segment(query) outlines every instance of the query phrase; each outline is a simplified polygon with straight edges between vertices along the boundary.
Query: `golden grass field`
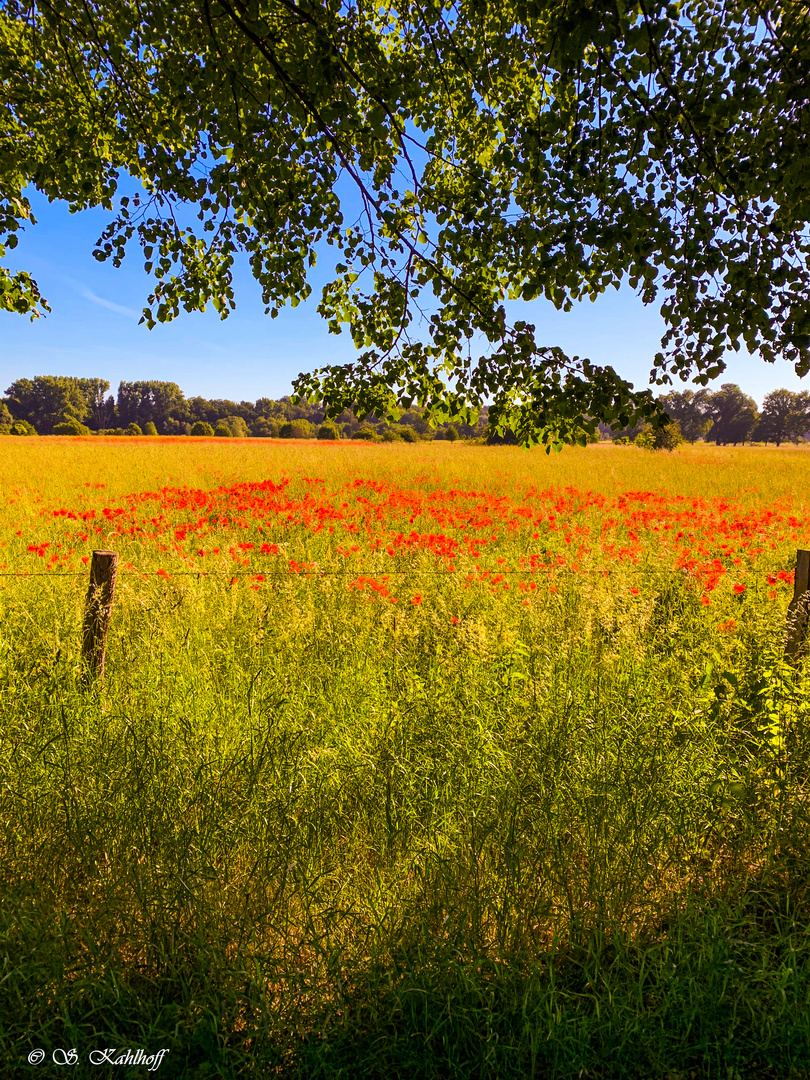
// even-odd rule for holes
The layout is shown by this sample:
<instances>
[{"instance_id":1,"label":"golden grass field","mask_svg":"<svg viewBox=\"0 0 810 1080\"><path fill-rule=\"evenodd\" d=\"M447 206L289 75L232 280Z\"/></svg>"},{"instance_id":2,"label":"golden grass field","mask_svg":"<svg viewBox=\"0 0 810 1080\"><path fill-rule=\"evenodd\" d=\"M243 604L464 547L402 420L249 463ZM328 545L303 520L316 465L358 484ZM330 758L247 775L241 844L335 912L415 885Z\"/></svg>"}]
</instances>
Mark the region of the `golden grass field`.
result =
<instances>
[{"instance_id":1,"label":"golden grass field","mask_svg":"<svg viewBox=\"0 0 810 1080\"><path fill-rule=\"evenodd\" d=\"M602 444L555 453L441 443L371 445L263 440L38 437L1 439L0 546L0 866L0 1049L15 1075L31 1075L26 1055L41 1046L171 1046L160 1075L334 1077L804 1076L810 1064L810 939L807 695L803 664L784 661L784 630L797 549L810 547L810 450L689 446L670 454ZM119 573L104 680L83 680L79 640L92 550L118 551ZM104 1075L86 1057L72 1075Z\"/></svg>"}]
</instances>

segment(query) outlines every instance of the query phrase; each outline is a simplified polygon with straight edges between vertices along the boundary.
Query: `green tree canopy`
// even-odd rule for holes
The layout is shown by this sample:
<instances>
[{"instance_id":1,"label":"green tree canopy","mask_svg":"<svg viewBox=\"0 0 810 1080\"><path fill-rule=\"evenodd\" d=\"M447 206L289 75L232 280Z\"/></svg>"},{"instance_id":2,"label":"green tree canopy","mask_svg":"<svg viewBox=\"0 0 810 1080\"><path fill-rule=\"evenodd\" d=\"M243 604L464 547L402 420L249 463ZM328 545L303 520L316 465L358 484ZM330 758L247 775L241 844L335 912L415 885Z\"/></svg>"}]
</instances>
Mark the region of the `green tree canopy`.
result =
<instances>
[{"instance_id":1,"label":"green tree canopy","mask_svg":"<svg viewBox=\"0 0 810 1080\"><path fill-rule=\"evenodd\" d=\"M686 441L693 442L705 437L712 427L713 421L711 414L711 392L705 388L696 392L691 390L673 391L660 397L659 400L664 407L667 415L678 422L680 433Z\"/></svg>"},{"instance_id":2,"label":"green tree canopy","mask_svg":"<svg viewBox=\"0 0 810 1080\"><path fill-rule=\"evenodd\" d=\"M759 418L757 407L754 399L744 394L736 384L723 384L720 390L710 396L710 414L714 422L708 434L709 439L717 444L743 443L752 435Z\"/></svg>"},{"instance_id":3,"label":"green tree canopy","mask_svg":"<svg viewBox=\"0 0 810 1080\"><path fill-rule=\"evenodd\" d=\"M319 310L334 332L347 327L360 354L356 361L298 377L298 395L325 400L333 417L349 406L390 420L417 402L437 420L469 423L486 402L494 429L511 428L524 443L585 439L600 419L620 428L645 418L660 426L664 418L650 391L636 391L610 368L566 355L524 321L507 322L505 300L544 297L560 309L628 280L646 304L658 302L667 326L651 375L660 386L691 375L704 384L724 370L726 351L744 346L766 359L785 358L802 375L810 369L810 283L807 264L810 209L810 13L804 0L684 0L565 0L444 0L362 4L306 0L0 0L0 257L14 249L18 229L31 219L30 186L77 209L103 205L111 216L94 253L119 265L130 243L139 244L155 285L143 311L147 326L212 303L224 319L233 307L232 267L236 252L246 251L270 315L309 296L308 275L324 240L337 251L336 273L323 290ZM26 269L0 268L0 306L35 316L48 307ZM119 183L126 172L143 187L135 197L120 197ZM486 342L482 356L472 355L471 340Z\"/></svg>"},{"instance_id":4,"label":"green tree canopy","mask_svg":"<svg viewBox=\"0 0 810 1080\"><path fill-rule=\"evenodd\" d=\"M807 392L795 393L785 389L777 389L765 396L761 415L753 436L766 442L775 442L778 447L784 441L797 442L810 427L810 396Z\"/></svg>"},{"instance_id":5,"label":"green tree canopy","mask_svg":"<svg viewBox=\"0 0 810 1080\"><path fill-rule=\"evenodd\" d=\"M135 424L142 429L150 421L155 424L159 433L164 433L168 420L185 418L187 414L187 405L183 392L176 383L154 380L130 382L122 381L119 385L117 399L117 411L120 423L127 425Z\"/></svg>"},{"instance_id":6,"label":"green tree canopy","mask_svg":"<svg viewBox=\"0 0 810 1080\"><path fill-rule=\"evenodd\" d=\"M105 380L86 379L64 376L37 376L32 379L23 378L14 381L6 390L8 403L15 419L23 420L34 426L40 434L50 434L57 423L75 421L80 424L91 414L93 397L100 386L101 396L110 386Z\"/></svg>"}]
</instances>

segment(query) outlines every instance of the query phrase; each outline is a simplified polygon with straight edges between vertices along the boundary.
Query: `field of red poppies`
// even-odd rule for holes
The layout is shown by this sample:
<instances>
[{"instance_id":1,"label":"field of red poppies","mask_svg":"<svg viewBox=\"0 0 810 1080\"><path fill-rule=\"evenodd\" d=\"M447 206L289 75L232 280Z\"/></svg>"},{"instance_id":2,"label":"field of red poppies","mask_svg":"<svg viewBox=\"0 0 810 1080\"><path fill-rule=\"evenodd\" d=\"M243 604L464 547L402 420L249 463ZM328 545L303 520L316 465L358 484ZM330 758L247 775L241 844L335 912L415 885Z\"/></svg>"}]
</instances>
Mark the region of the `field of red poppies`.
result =
<instances>
[{"instance_id":1,"label":"field of red poppies","mask_svg":"<svg viewBox=\"0 0 810 1080\"><path fill-rule=\"evenodd\" d=\"M90 1044L101 1032L111 1045L172 1045L162 1071L174 1076L552 1076L797 1074L810 1067L806 695L803 666L786 664L782 651L797 548L810 547L810 455L800 449L690 447L671 455L603 445L556 454L458 445L281 444L269 440L5 439L0 511L0 796L4 819L0 1046L27 1076L30 1049ZM79 632L92 550L119 552L119 574L104 681L82 681Z\"/></svg>"},{"instance_id":2,"label":"field of red poppies","mask_svg":"<svg viewBox=\"0 0 810 1080\"><path fill-rule=\"evenodd\" d=\"M310 581L328 575L346 577L346 587L391 603L421 604L424 593L411 587L421 574L452 575L473 598L482 592L525 605L558 589L560 577L619 573L629 597L641 595L645 573L680 574L707 607L729 592L738 597L752 587L769 586L758 598L783 603L796 548L810 542L810 522L798 508L796 491L778 492L771 499L766 485L713 496L620 486L614 481L607 490L593 489L600 468L576 486L555 484L552 464L542 460L535 480L525 467L513 486L475 469L468 450L464 478L445 475L452 460L447 454L405 474L380 472L388 450L379 455L369 475L363 475L368 456L353 447L323 450L326 477L305 475L276 450L272 477L199 486L191 482L164 484L152 489L124 490L121 484L74 480L58 497L38 491L30 477L3 490L4 572L80 574L94 548L113 548L121 553L123 573L165 579L194 573L248 584L255 592L280 575L302 575ZM109 444L92 448L103 456L123 449ZM623 451L607 447L590 454L615 457ZM131 440L130 455L137 460L140 440ZM193 440L210 452L212 440Z\"/></svg>"}]
</instances>

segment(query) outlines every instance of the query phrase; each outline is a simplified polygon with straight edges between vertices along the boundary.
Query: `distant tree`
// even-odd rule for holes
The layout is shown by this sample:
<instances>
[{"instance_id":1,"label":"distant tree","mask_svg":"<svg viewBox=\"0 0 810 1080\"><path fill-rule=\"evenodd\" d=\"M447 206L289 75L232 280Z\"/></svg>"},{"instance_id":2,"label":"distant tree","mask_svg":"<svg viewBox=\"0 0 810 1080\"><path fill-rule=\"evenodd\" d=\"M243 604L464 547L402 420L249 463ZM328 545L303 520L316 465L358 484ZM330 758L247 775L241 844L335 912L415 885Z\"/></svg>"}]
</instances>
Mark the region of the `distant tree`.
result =
<instances>
[{"instance_id":1,"label":"distant tree","mask_svg":"<svg viewBox=\"0 0 810 1080\"><path fill-rule=\"evenodd\" d=\"M317 440L335 440L340 439L340 434L335 424L329 421L326 421L317 428Z\"/></svg>"},{"instance_id":2,"label":"distant tree","mask_svg":"<svg viewBox=\"0 0 810 1080\"><path fill-rule=\"evenodd\" d=\"M148 421L145 425L143 431L144 435L151 436L156 436L158 433L155 425L153 421Z\"/></svg>"},{"instance_id":3,"label":"distant tree","mask_svg":"<svg viewBox=\"0 0 810 1080\"><path fill-rule=\"evenodd\" d=\"M249 437L250 431L244 417L237 415L231 415L225 417L221 422L229 428L233 436L239 438Z\"/></svg>"},{"instance_id":4,"label":"distant tree","mask_svg":"<svg viewBox=\"0 0 810 1080\"><path fill-rule=\"evenodd\" d=\"M94 403L91 410L90 423L92 427L99 431L111 427L116 419L116 410L115 399L111 394L104 399L103 403Z\"/></svg>"},{"instance_id":5,"label":"distant tree","mask_svg":"<svg viewBox=\"0 0 810 1080\"><path fill-rule=\"evenodd\" d=\"M110 386L107 380L96 378L79 378L77 381L87 407L86 417L91 427L97 430L108 426L114 418L115 412L114 399L106 396Z\"/></svg>"},{"instance_id":6,"label":"distant tree","mask_svg":"<svg viewBox=\"0 0 810 1080\"><path fill-rule=\"evenodd\" d=\"M674 451L684 441L678 420L671 419L666 427L657 431L647 424L635 439L635 445L645 449Z\"/></svg>"},{"instance_id":7,"label":"distant tree","mask_svg":"<svg viewBox=\"0 0 810 1080\"><path fill-rule=\"evenodd\" d=\"M430 436L434 430L424 416L422 410L415 406L403 413L399 420L399 424L408 426L412 428L421 436Z\"/></svg>"},{"instance_id":8,"label":"distant tree","mask_svg":"<svg viewBox=\"0 0 810 1080\"><path fill-rule=\"evenodd\" d=\"M140 436L144 434L140 426L136 422L132 422L128 424L125 430L125 433L130 436Z\"/></svg>"},{"instance_id":9,"label":"distant tree","mask_svg":"<svg viewBox=\"0 0 810 1080\"><path fill-rule=\"evenodd\" d=\"M162 434L170 436L185 436L190 434L192 424L186 420L184 420L174 417L169 417L165 422Z\"/></svg>"},{"instance_id":10,"label":"distant tree","mask_svg":"<svg viewBox=\"0 0 810 1080\"><path fill-rule=\"evenodd\" d=\"M14 422L14 419L6 404L4 402L0 402L0 434L8 434L9 431Z\"/></svg>"},{"instance_id":11,"label":"distant tree","mask_svg":"<svg viewBox=\"0 0 810 1080\"><path fill-rule=\"evenodd\" d=\"M287 418L291 420L300 419L307 420L315 426L319 425L323 421L324 415L324 411L319 403L311 403L304 401L294 403L290 396L285 396L280 399L279 404L283 405Z\"/></svg>"},{"instance_id":12,"label":"distant tree","mask_svg":"<svg viewBox=\"0 0 810 1080\"><path fill-rule=\"evenodd\" d=\"M154 380L134 382L121 382L118 389L117 402L117 410L119 421L122 425L137 423L141 428L150 421L154 423L159 433L165 434L168 420L172 418L179 421L188 420L188 409L183 392L176 383Z\"/></svg>"},{"instance_id":13,"label":"distant tree","mask_svg":"<svg viewBox=\"0 0 810 1080\"><path fill-rule=\"evenodd\" d=\"M608 437L613 442L619 445L626 445L632 443L642 431L645 425L641 424L632 425L619 429L614 429L606 424L600 424L599 431Z\"/></svg>"},{"instance_id":14,"label":"distant tree","mask_svg":"<svg viewBox=\"0 0 810 1080\"><path fill-rule=\"evenodd\" d=\"M251 426L251 435L255 437L264 438L278 438L281 425L281 421L277 419L272 419L260 414Z\"/></svg>"},{"instance_id":15,"label":"distant tree","mask_svg":"<svg viewBox=\"0 0 810 1080\"><path fill-rule=\"evenodd\" d=\"M456 426L450 423L443 431L443 436L446 441L454 442L459 439L459 432Z\"/></svg>"},{"instance_id":16,"label":"distant tree","mask_svg":"<svg viewBox=\"0 0 810 1080\"><path fill-rule=\"evenodd\" d=\"M798 442L810 425L810 396L807 392L795 393L785 389L777 389L764 397L762 413L753 434L754 438L767 442L775 442L778 447L784 441Z\"/></svg>"},{"instance_id":17,"label":"distant tree","mask_svg":"<svg viewBox=\"0 0 810 1080\"><path fill-rule=\"evenodd\" d=\"M32 379L17 379L6 391L10 410L16 420L24 420L34 426L40 434L50 434L55 424L69 420L84 421L91 412L82 383L94 381L62 376L37 376Z\"/></svg>"},{"instance_id":18,"label":"distant tree","mask_svg":"<svg viewBox=\"0 0 810 1080\"><path fill-rule=\"evenodd\" d=\"M54 425L52 431L52 435L73 436L81 436L90 434L90 428L82 424L75 420L67 420Z\"/></svg>"},{"instance_id":19,"label":"distant tree","mask_svg":"<svg viewBox=\"0 0 810 1080\"><path fill-rule=\"evenodd\" d=\"M681 436L690 443L706 437L714 422L711 416L711 391L705 388L696 392L692 390L673 391L658 398L669 416L679 422Z\"/></svg>"},{"instance_id":20,"label":"distant tree","mask_svg":"<svg viewBox=\"0 0 810 1080\"><path fill-rule=\"evenodd\" d=\"M287 420L286 409L284 403L267 398L260 398L255 402L254 409L257 419L262 418L269 420Z\"/></svg>"},{"instance_id":21,"label":"distant tree","mask_svg":"<svg viewBox=\"0 0 810 1080\"><path fill-rule=\"evenodd\" d=\"M214 429L212 425L205 421L198 420L192 426L190 434L193 436L214 436Z\"/></svg>"},{"instance_id":22,"label":"distant tree","mask_svg":"<svg viewBox=\"0 0 810 1080\"><path fill-rule=\"evenodd\" d=\"M708 438L717 444L744 443L750 436L758 420L758 413L755 400L744 394L736 384L723 384L720 390L710 396L710 413L713 423Z\"/></svg>"},{"instance_id":23,"label":"distant tree","mask_svg":"<svg viewBox=\"0 0 810 1080\"><path fill-rule=\"evenodd\" d=\"M216 425L213 434L217 437L233 437L231 430L225 423L221 422Z\"/></svg>"}]
</instances>

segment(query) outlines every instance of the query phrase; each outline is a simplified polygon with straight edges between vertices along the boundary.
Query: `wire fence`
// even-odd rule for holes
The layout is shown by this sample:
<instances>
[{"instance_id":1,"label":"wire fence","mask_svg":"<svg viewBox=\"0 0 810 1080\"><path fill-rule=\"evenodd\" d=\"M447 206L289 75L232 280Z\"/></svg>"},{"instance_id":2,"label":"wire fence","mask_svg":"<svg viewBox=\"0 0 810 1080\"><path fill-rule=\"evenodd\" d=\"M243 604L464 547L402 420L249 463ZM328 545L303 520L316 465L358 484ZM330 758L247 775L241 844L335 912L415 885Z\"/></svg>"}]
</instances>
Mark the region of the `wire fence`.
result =
<instances>
[{"instance_id":1,"label":"wire fence","mask_svg":"<svg viewBox=\"0 0 810 1080\"><path fill-rule=\"evenodd\" d=\"M259 574L266 580L293 577L355 577L361 568L354 570L330 570L303 567L299 570L265 571L260 569L236 571L174 570L169 571L139 570L119 571L117 577L178 577L183 576L198 577L241 577L252 578ZM475 568L477 574L500 574L504 576L538 576L548 573L568 573L580 576L586 574L605 576L613 574L659 575L664 574L690 574L690 568L634 568L624 566L620 568L573 568L569 566L559 566L530 569L497 567ZM392 576L424 577L437 576L443 577L473 572L467 569L450 571L445 569L396 569L389 566L374 569L362 568L362 573ZM0 572L0 578L65 577L89 577L89 568L81 571L38 571ZM735 570L747 577L794 573L783 565L775 568L744 567L723 568L725 573L730 574Z\"/></svg>"}]
</instances>

